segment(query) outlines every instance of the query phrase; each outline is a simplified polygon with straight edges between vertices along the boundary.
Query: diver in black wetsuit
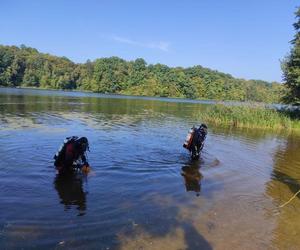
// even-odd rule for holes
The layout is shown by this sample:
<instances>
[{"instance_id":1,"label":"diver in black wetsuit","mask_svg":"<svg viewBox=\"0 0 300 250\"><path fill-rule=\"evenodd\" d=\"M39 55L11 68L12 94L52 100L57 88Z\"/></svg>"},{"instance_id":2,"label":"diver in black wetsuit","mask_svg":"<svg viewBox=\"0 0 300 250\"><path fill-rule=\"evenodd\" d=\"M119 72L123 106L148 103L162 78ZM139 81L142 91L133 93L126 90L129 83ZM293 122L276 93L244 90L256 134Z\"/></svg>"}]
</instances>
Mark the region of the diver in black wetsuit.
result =
<instances>
[{"instance_id":1,"label":"diver in black wetsuit","mask_svg":"<svg viewBox=\"0 0 300 250\"><path fill-rule=\"evenodd\" d=\"M89 164L86 157L86 151L89 150L89 146L88 139L85 137L78 138L77 136L67 137L60 149L55 155L54 157L55 161L54 164L59 173L62 173L71 172L76 169L80 169L85 170L89 168Z\"/></svg>"},{"instance_id":2,"label":"diver in black wetsuit","mask_svg":"<svg viewBox=\"0 0 300 250\"><path fill-rule=\"evenodd\" d=\"M205 139L206 139L207 133L207 126L204 124L202 124L198 127L200 128L192 127L190 130L187 136L186 140L183 145L186 149L190 151L191 157L194 160L199 159L200 153L203 148Z\"/></svg>"}]
</instances>

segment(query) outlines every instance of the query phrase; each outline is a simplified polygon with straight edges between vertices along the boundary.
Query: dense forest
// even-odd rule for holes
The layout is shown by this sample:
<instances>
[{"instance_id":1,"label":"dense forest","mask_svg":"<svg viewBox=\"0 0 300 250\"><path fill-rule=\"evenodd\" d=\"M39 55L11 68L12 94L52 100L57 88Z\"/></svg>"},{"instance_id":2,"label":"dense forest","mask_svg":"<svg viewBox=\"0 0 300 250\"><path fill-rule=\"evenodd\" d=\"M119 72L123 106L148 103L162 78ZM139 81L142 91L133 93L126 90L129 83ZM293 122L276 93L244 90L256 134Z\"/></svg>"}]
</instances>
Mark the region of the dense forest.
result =
<instances>
[{"instance_id":1,"label":"dense forest","mask_svg":"<svg viewBox=\"0 0 300 250\"><path fill-rule=\"evenodd\" d=\"M291 50L288 56L283 60L282 65L284 80L284 84L287 90L285 95L283 99L285 103L296 105L300 106L300 6L295 13L296 21L293 25L295 29L296 33L295 32L294 38L291 42L292 46Z\"/></svg>"},{"instance_id":2,"label":"dense forest","mask_svg":"<svg viewBox=\"0 0 300 250\"><path fill-rule=\"evenodd\" d=\"M102 58L92 61L88 60L84 63L77 64L65 57L59 57L47 54L41 53L37 50L23 45L19 47L15 46L0 46L0 85L8 87L34 87L54 89L86 90L103 93L110 93L151 96L172 97L199 99L232 100L243 101L274 102L278 102L283 94L284 88L281 84L275 83L271 83L259 80L247 80L234 78L230 75L199 66L185 68L179 67L170 67L160 64L147 64L144 59L139 58L133 61L126 61L118 57Z\"/></svg>"}]
</instances>

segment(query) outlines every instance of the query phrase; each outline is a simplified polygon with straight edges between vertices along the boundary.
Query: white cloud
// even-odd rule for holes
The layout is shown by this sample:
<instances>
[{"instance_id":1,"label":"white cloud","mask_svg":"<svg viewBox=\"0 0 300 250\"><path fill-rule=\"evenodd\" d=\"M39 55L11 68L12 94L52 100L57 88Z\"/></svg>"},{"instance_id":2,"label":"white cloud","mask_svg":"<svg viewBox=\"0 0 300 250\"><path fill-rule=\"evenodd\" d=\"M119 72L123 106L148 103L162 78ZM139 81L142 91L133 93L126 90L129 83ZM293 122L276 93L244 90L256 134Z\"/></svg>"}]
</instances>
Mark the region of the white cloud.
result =
<instances>
[{"instance_id":1,"label":"white cloud","mask_svg":"<svg viewBox=\"0 0 300 250\"><path fill-rule=\"evenodd\" d=\"M116 36L112 36L112 39L117 42L127 44L134 46L143 47L145 48L158 49L162 51L167 52L169 51L169 47L170 45L169 43L164 41L156 42L141 42L137 41L122 37Z\"/></svg>"}]
</instances>

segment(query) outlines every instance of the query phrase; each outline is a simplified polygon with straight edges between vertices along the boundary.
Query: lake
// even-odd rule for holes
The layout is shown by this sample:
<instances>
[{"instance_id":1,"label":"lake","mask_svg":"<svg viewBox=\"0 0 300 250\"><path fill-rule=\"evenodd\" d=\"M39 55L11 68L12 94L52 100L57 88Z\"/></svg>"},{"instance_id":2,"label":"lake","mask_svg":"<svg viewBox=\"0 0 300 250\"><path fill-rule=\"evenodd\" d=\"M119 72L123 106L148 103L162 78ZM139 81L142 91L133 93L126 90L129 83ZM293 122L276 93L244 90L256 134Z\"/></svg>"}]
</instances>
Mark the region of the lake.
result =
<instances>
[{"instance_id":1,"label":"lake","mask_svg":"<svg viewBox=\"0 0 300 250\"><path fill-rule=\"evenodd\" d=\"M211 102L202 102L185 100L102 95L89 93L0 88L0 249L300 249L300 204L299 195L283 208L279 207L293 196L300 188L300 136L259 130L245 130L219 127L208 125L208 136L199 161L191 162L188 152L181 146L190 127L204 122L197 119L198 112L203 112ZM86 136L91 144L88 159L93 170L86 176L80 174L68 179L57 176L53 164L53 156L64 139L71 135Z\"/></svg>"}]
</instances>

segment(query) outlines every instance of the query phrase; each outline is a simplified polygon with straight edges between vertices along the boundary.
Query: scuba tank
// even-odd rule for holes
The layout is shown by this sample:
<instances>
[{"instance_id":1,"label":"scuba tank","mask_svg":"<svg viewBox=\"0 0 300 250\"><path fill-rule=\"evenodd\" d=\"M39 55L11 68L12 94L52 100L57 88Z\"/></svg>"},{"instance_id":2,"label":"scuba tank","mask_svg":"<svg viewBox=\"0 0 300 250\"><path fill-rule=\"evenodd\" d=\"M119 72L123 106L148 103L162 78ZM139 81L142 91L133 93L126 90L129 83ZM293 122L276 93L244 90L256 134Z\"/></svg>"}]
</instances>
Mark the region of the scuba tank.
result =
<instances>
[{"instance_id":1,"label":"scuba tank","mask_svg":"<svg viewBox=\"0 0 300 250\"><path fill-rule=\"evenodd\" d=\"M60 147L56 153L53 158L54 158L55 161L54 164L56 167L57 165L61 159L64 153L65 153L65 149L66 147L69 143L74 141L78 139L78 137L76 136L70 136L72 137L67 137L63 142Z\"/></svg>"},{"instance_id":2,"label":"scuba tank","mask_svg":"<svg viewBox=\"0 0 300 250\"><path fill-rule=\"evenodd\" d=\"M183 147L189 150L190 150L191 143L192 143L195 132L195 127L192 127L189 131L186 137L185 141L183 145Z\"/></svg>"},{"instance_id":3,"label":"scuba tank","mask_svg":"<svg viewBox=\"0 0 300 250\"><path fill-rule=\"evenodd\" d=\"M197 128L194 126L190 129L183 145L183 147L190 151L191 157L193 160L198 159L199 159L200 152L203 148L207 133L207 126L204 124L202 124L198 127L200 128Z\"/></svg>"}]
</instances>

